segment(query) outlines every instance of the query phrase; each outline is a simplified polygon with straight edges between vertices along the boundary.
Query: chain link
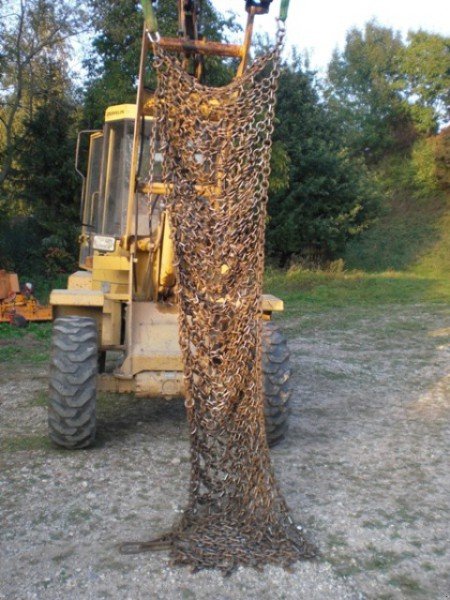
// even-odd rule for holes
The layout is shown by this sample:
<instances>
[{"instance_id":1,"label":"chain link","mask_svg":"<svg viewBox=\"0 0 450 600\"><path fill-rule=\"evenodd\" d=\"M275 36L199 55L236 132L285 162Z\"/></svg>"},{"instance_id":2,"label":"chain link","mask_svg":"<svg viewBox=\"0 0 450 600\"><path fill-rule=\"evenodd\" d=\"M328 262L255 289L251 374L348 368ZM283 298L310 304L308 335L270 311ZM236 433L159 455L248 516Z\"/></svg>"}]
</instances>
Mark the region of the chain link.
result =
<instances>
[{"instance_id":1,"label":"chain link","mask_svg":"<svg viewBox=\"0 0 450 600\"><path fill-rule=\"evenodd\" d=\"M219 568L228 573L238 565L258 566L265 563L288 565L301 558L310 558L316 553L294 524L274 476L265 434L261 361L262 354L260 307L264 261L264 239L275 100L284 32L281 26L274 50L256 60L243 76L220 88L205 87L185 72L180 61L155 45L155 65L158 76L155 112L159 143L163 158L163 182L166 186L165 203L170 218L178 276L179 327L186 385L186 405L191 441L191 473L189 502L179 523L162 538L141 544L140 551L159 547L158 540L169 545L173 562L198 568Z\"/></svg>"}]
</instances>

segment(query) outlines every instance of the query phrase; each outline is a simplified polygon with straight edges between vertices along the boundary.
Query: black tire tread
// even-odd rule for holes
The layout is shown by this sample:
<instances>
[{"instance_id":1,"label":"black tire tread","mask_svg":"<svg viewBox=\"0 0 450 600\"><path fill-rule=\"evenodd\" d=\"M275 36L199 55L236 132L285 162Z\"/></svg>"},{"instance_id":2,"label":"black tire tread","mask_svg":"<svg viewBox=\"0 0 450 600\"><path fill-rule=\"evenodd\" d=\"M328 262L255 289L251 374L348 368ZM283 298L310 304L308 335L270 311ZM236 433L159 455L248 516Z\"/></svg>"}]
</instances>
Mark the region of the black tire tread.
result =
<instances>
[{"instance_id":1,"label":"black tire tread","mask_svg":"<svg viewBox=\"0 0 450 600\"><path fill-rule=\"evenodd\" d=\"M284 335L273 321L263 321L263 330L262 366L264 389L264 408L266 428L266 434L269 446L273 447L282 441L287 433L290 410L290 377L289 352Z\"/></svg>"},{"instance_id":2,"label":"black tire tread","mask_svg":"<svg viewBox=\"0 0 450 600\"><path fill-rule=\"evenodd\" d=\"M96 387L98 352L97 329L95 320L87 317L70 316L56 319L53 326L49 395L48 418L49 434L52 441L59 446L71 449L84 448L93 444L96 431Z\"/></svg>"}]
</instances>

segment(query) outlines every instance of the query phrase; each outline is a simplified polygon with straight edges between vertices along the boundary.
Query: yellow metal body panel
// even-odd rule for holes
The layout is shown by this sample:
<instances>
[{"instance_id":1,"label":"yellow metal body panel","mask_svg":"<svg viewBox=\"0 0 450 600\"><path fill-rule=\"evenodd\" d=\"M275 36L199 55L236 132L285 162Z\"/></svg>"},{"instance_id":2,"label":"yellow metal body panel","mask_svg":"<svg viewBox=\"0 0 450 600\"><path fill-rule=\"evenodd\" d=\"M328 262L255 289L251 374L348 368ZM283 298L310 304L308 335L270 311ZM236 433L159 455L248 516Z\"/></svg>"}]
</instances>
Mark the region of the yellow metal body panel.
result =
<instances>
[{"instance_id":1,"label":"yellow metal body panel","mask_svg":"<svg viewBox=\"0 0 450 600\"><path fill-rule=\"evenodd\" d=\"M118 375L122 377L132 377L143 371L182 371L181 352L178 341L178 315L176 306L164 307L153 302L134 302L133 307L132 342Z\"/></svg>"},{"instance_id":2,"label":"yellow metal body panel","mask_svg":"<svg viewBox=\"0 0 450 600\"><path fill-rule=\"evenodd\" d=\"M159 281L159 285L165 288L169 288L175 285L176 279L174 267L175 254L174 253L174 246L171 237L171 226L168 217L165 218L164 231L162 241L162 246L160 256Z\"/></svg>"},{"instance_id":3,"label":"yellow metal body panel","mask_svg":"<svg viewBox=\"0 0 450 600\"><path fill-rule=\"evenodd\" d=\"M182 371L183 369L181 354L171 350L155 342L155 344L149 345L133 345L122 366L118 376L128 377L132 377L141 372L148 371ZM171 329L164 337L172 347L173 341L178 338L178 330ZM158 333L162 333L160 327Z\"/></svg>"},{"instance_id":4,"label":"yellow metal body panel","mask_svg":"<svg viewBox=\"0 0 450 600\"><path fill-rule=\"evenodd\" d=\"M113 293L118 293L123 292L125 293L128 282L128 272L102 269L96 269L93 273L93 288L99 290L104 290ZM111 286L109 287L102 285L106 283L115 284L122 287L116 288L113 290Z\"/></svg>"},{"instance_id":5,"label":"yellow metal body panel","mask_svg":"<svg viewBox=\"0 0 450 600\"><path fill-rule=\"evenodd\" d=\"M129 295L128 294L130 262L129 257L110 253L112 254L102 255L95 254L93 258L92 277L92 289L115 294Z\"/></svg>"},{"instance_id":6,"label":"yellow metal body panel","mask_svg":"<svg viewBox=\"0 0 450 600\"><path fill-rule=\"evenodd\" d=\"M74 306L97 307L103 307L104 303L104 295L101 291L78 289L70 289L66 290L53 290L50 295L50 304L53 306Z\"/></svg>"},{"instance_id":7,"label":"yellow metal body panel","mask_svg":"<svg viewBox=\"0 0 450 600\"><path fill-rule=\"evenodd\" d=\"M105 299L114 301L119 302L124 302L129 300L129 294L127 293L105 293Z\"/></svg>"},{"instance_id":8,"label":"yellow metal body panel","mask_svg":"<svg viewBox=\"0 0 450 600\"><path fill-rule=\"evenodd\" d=\"M184 394L184 380L182 372L164 371L158 372L148 372L138 373L134 378L126 379L122 379L106 373L99 375L97 382L97 389L102 392L109 393L133 393L140 397L148 397L169 398L182 397Z\"/></svg>"},{"instance_id":9,"label":"yellow metal body panel","mask_svg":"<svg viewBox=\"0 0 450 600\"><path fill-rule=\"evenodd\" d=\"M131 337L132 341L118 375L119 377L132 378L142 372L157 372L182 371L183 367L178 338L178 312L176 306L166 306L153 302L133 302L133 319ZM263 312L283 311L283 302L278 298L272 295L263 295L261 303ZM141 382L140 393L143 393L143 384Z\"/></svg>"},{"instance_id":10,"label":"yellow metal body panel","mask_svg":"<svg viewBox=\"0 0 450 600\"><path fill-rule=\"evenodd\" d=\"M139 397L164 397L168 398L175 397L180 397L184 395L184 379L182 371L163 371L155 372L149 371L138 373L136 376L135 394Z\"/></svg>"},{"instance_id":11,"label":"yellow metal body panel","mask_svg":"<svg viewBox=\"0 0 450 600\"><path fill-rule=\"evenodd\" d=\"M136 104L122 104L108 107L105 113L105 122L109 122L114 121L125 119L136 119Z\"/></svg>"},{"instance_id":12,"label":"yellow metal body panel","mask_svg":"<svg viewBox=\"0 0 450 600\"><path fill-rule=\"evenodd\" d=\"M129 394L135 392L135 379L120 379L109 373L103 373L98 375L97 382L97 390L101 392L108 393L112 393Z\"/></svg>"},{"instance_id":13,"label":"yellow metal body panel","mask_svg":"<svg viewBox=\"0 0 450 600\"><path fill-rule=\"evenodd\" d=\"M108 270L114 270L129 271L130 266L130 262L127 256L120 256L112 254L94 255L93 260L93 270L97 269Z\"/></svg>"},{"instance_id":14,"label":"yellow metal body panel","mask_svg":"<svg viewBox=\"0 0 450 600\"><path fill-rule=\"evenodd\" d=\"M261 300L261 310L264 312L280 312L284 310L284 302L279 298L273 295L269 294L263 294Z\"/></svg>"},{"instance_id":15,"label":"yellow metal body panel","mask_svg":"<svg viewBox=\"0 0 450 600\"><path fill-rule=\"evenodd\" d=\"M79 289L70 289L66 290L52 290L50 298L50 303L53 308L54 318L66 316L84 316L97 319L100 343L101 347L110 346L116 346L120 344L121 328L121 302L106 298L102 291Z\"/></svg>"},{"instance_id":16,"label":"yellow metal body panel","mask_svg":"<svg viewBox=\"0 0 450 600\"><path fill-rule=\"evenodd\" d=\"M92 274L87 271L78 271L69 276L68 281L68 290L80 290L78 289L87 290L92 290Z\"/></svg>"},{"instance_id":17,"label":"yellow metal body panel","mask_svg":"<svg viewBox=\"0 0 450 600\"><path fill-rule=\"evenodd\" d=\"M135 120L136 116L136 104L127 103L125 104L116 105L108 107L105 113L105 122L109 122L114 121L125 119L130 119Z\"/></svg>"},{"instance_id":18,"label":"yellow metal body panel","mask_svg":"<svg viewBox=\"0 0 450 600\"><path fill-rule=\"evenodd\" d=\"M122 307L121 303L107 298L105 298L103 309L101 339L102 346L115 346L120 345L122 312Z\"/></svg>"}]
</instances>

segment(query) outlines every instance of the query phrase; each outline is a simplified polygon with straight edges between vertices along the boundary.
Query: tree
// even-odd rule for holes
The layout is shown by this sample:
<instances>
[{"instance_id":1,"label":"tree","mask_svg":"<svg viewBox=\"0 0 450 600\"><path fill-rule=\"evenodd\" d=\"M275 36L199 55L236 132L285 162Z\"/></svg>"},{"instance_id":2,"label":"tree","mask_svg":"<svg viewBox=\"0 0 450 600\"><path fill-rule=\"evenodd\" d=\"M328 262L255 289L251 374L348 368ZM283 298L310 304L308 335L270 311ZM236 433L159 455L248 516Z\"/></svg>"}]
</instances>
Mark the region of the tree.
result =
<instances>
[{"instance_id":1,"label":"tree","mask_svg":"<svg viewBox=\"0 0 450 600\"><path fill-rule=\"evenodd\" d=\"M111 105L135 101L137 79L143 24L143 17L138 0L87 0L93 28L98 32L93 41L94 56L84 62L88 73L84 107L85 122L89 128L101 126L106 108ZM211 39L220 40L230 23L219 15L210 1L206 0L202 4L202 11L200 17L200 27L203 35ZM160 0L157 7L157 17L160 30L167 36L177 36L178 18L177 3L172 0ZM209 72L213 71L217 79L221 69L217 60L213 60L208 66ZM147 75L146 87L154 88L155 83L154 74L150 71Z\"/></svg>"},{"instance_id":2,"label":"tree","mask_svg":"<svg viewBox=\"0 0 450 600\"><path fill-rule=\"evenodd\" d=\"M0 1L0 76L2 84L0 92L0 187L4 186L13 169L23 128L24 120L32 118L33 111L39 104L42 91L41 66L50 59L54 61L62 61L67 40L79 30L79 12L69 0L60 0L53 2L46 0L16 0L12 2Z\"/></svg>"},{"instance_id":3,"label":"tree","mask_svg":"<svg viewBox=\"0 0 450 600\"><path fill-rule=\"evenodd\" d=\"M406 76L406 86L405 93L412 104L414 119L420 131L426 134L435 133L439 122L447 121L450 117L450 37L446 37L419 31L417 32L409 32L407 45L402 55L401 66Z\"/></svg>"},{"instance_id":4,"label":"tree","mask_svg":"<svg viewBox=\"0 0 450 600\"><path fill-rule=\"evenodd\" d=\"M289 170L287 183L276 169L275 187L271 186L267 239L268 253L276 258L283 267L293 255L316 265L339 256L349 238L367 227L376 212L378 197L376 189L362 161L352 158L339 139L339 134L325 105L321 103L313 73L303 70L299 57L294 56L293 63L284 65L280 79L277 106L277 122L274 135L275 165L279 162L280 147L289 159L285 162Z\"/></svg>"},{"instance_id":5,"label":"tree","mask_svg":"<svg viewBox=\"0 0 450 600\"><path fill-rule=\"evenodd\" d=\"M0 135L1 172L0 185L2 192L0 202L4 218L1 249L2 261L23 272L56 271L65 266L72 266L72 255L75 249L75 235L71 234L76 217L75 202L77 188L73 173L74 134L73 124L76 107L73 100L74 93L68 67L69 39L80 30L80 12L70 1L30 0L18 0L10 4L10 12L5 12L5 4L1 0L3 36L0 41L2 52L2 81L0 117L2 127ZM51 262L46 260L50 251Z\"/></svg>"},{"instance_id":6,"label":"tree","mask_svg":"<svg viewBox=\"0 0 450 600\"><path fill-rule=\"evenodd\" d=\"M44 104L37 109L32 119L28 122L22 139L25 150L21 153L20 170L23 186L22 197L27 204L33 207L33 213L40 224L51 234L58 234L63 238L67 230L67 224L76 221L78 209L78 201L77 194L78 186L73 165L75 145L73 131L74 107L64 94L55 94Z\"/></svg>"},{"instance_id":7,"label":"tree","mask_svg":"<svg viewBox=\"0 0 450 600\"><path fill-rule=\"evenodd\" d=\"M409 147L417 135L414 126L409 105L405 97L404 91L406 86L405 75L401 66L404 49L404 45L400 35L389 28L381 27L372 21L366 24L364 31L353 29L348 32L345 47L343 53L335 52L328 68L328 85L327 95L329 104L341 126L341 133L347 144L355 155L364 155L369 162L375 161L386 152Z\"/></svg>"}]
</instances>

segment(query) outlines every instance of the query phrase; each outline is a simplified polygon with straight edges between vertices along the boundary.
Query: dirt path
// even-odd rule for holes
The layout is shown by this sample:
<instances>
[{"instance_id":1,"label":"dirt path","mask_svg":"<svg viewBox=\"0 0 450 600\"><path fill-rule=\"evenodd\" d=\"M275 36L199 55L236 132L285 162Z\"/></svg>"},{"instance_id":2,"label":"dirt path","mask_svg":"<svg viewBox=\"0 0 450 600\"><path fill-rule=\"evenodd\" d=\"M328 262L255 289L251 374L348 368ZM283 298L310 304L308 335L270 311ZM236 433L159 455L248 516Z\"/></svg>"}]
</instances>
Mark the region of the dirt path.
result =
<instances>
[{"instance_id":1,"label":"dirt path","mask_svg":"<svg viewBox=\"0 0 450 600\"><path fill-rule=\"evenodd\" d=\"M189 573L186 569L170 568L165 553L127 557L117 554L116 542L149 537L167 528L183 507L189 468L188 445L182 404L103 398L99 408L99 444L93 450L69 453L53 449L46 440L45 368L38 365L0 365L0 497L1 501L0 558L0 599L180 599L272 599L339 600L365 598L417 598L442 600L450 598L450 541L447 528L450 520L450 462L448 448L450 421L450 311L444 306L421 306L373 308L369 314L352 310L326 313L284 323L292 352L295 390L291 430L287 441L272 452L279 481L294 515L320 547L323 556L319 561L297 564L291 573L272 567L261 573L242 568L226 580L217 572Z\"/></svg>"}]
</instances>

